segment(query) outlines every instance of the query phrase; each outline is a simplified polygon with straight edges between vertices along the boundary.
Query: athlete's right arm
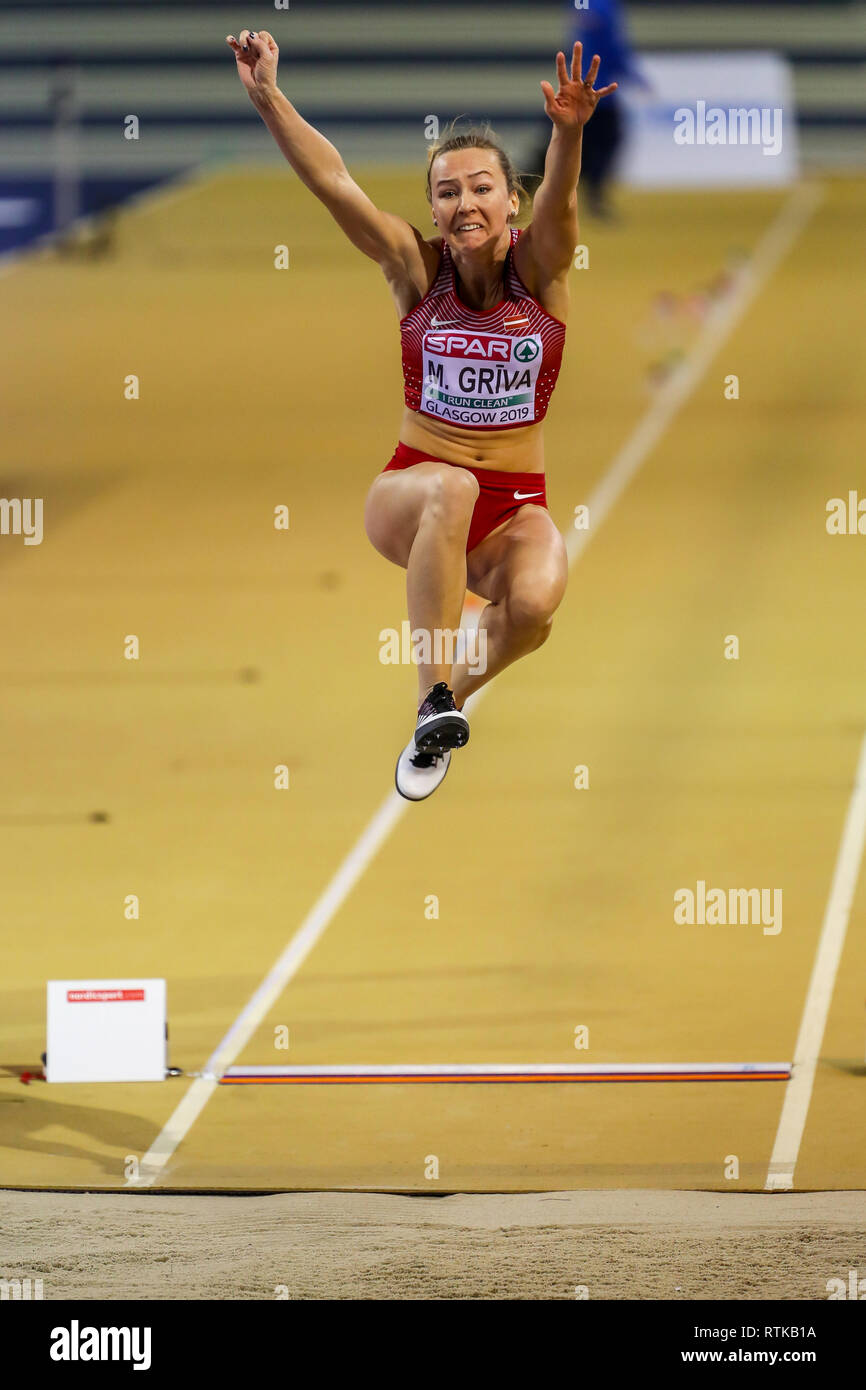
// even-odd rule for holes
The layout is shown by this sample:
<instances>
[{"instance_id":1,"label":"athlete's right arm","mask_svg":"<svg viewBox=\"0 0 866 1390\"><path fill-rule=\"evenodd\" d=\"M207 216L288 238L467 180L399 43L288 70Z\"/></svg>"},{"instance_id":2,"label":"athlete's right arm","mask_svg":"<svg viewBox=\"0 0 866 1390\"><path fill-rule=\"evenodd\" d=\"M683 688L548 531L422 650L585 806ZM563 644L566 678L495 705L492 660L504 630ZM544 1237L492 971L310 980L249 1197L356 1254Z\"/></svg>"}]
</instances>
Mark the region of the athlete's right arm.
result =
<instances>
[{"instance_id":1,"label":"athlete's right arm","mask_svg":"<svg viewBox=\"0 0 866 1390\"><path fill-rule=\"evenodd\" d=\"M299 114L275 83L279 51L270 33L241 31L239 42L234 36L226 37L236 58L239 77L275 141L304 184L316 195L357 248L380 265L391 283L405 276L425 292L426 261L430 249L408 222L394 214L381 211L351 177L337 148Z\"/></svg>"}]
</instances>

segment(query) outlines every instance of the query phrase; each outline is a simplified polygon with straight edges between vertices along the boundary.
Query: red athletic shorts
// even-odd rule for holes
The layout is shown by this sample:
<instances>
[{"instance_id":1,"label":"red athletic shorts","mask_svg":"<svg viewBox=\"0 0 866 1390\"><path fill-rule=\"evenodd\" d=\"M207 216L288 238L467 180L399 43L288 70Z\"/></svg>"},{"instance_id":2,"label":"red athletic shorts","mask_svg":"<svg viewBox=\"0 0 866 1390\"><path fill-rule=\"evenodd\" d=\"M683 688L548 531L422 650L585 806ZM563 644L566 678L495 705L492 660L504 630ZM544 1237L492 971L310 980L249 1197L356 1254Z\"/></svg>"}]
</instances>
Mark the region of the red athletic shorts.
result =
<instances>
[{"instance_id":1,"label":"red athletic shorts","mask_svg":"<svg viewBox=\"0 0 866 1390\"><path fill-rule=\"evenodd\" d=\"M528 502L547 508L545 474L537 472L524 473L492 470L488 468L473 468L463 465L449 465L456 467L464 467L476 477L481 489L475 505L466 544L467 553L489 534ZM407 468L421 461L448 462L443 460L432 459L429 453L415 449L400 442L392 458L383 471Z\"/></svg>"}]
</instances>

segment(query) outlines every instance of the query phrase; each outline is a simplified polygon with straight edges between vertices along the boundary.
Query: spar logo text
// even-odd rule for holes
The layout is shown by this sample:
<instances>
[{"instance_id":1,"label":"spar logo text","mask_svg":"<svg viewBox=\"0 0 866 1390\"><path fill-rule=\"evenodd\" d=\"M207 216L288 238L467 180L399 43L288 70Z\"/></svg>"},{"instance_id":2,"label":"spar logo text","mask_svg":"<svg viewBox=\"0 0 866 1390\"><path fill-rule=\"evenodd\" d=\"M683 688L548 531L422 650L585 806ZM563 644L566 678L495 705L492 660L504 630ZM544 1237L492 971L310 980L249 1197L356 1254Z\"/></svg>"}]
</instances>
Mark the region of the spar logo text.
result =
<instances>
[{"instance_id":1,"label":"spar logo text","mask_svg":"<svg viewBox=\"0 0 866 1390\"><path fill-rule=\"evenodd\" d=\"M511 361L511 351L514 340L504 336L480 335L470 336L463 334L428 332L425 336L425 346L437 355L449 357L470 357L507 362Z\"/></svg>"}]
</instances>

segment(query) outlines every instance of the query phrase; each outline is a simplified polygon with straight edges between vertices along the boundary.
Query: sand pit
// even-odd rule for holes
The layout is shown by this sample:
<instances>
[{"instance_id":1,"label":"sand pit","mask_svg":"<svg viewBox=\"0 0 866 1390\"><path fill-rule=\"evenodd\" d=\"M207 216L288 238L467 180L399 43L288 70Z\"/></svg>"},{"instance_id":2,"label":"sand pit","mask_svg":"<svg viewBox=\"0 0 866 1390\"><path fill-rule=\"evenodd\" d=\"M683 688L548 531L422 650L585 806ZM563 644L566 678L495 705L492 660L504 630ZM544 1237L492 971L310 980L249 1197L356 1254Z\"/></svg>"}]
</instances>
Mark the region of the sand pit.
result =
<instances>
[{"instance_id":1,"label":"sand pit","mask_svg":"<svg viewBox=\"0 0 866 1390\"><path fill-rule=\"evenodd\" d=\"M7 1190L0 1193L0 1275L43 1279L44 1299L275 1299L516 1299L539 1300L574 1299L580 1285L593 1300L827 1299L827 1281L857 1269L866 1274L866 1192L759 1195L633 1191L418 1197L349 1193L307 1193L249 1197L77 1194Z\"/></svg>"}]
</instances>

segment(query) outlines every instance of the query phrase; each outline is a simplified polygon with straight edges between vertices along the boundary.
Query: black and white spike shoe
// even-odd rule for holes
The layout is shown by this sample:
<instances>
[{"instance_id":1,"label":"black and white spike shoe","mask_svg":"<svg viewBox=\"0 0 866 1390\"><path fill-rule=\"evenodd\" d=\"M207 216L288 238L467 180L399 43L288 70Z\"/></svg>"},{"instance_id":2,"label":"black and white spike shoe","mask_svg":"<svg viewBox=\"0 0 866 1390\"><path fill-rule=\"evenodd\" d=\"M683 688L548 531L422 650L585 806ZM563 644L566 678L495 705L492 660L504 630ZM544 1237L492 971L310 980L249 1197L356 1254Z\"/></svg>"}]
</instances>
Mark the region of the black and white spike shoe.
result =
<instances>
[{"instance_id":1,"label":"black and white spike shoe","mask_svg":"<svg viewBox=\"0 0 866 1390\"><path fill-rule=\"evenodd\" d=\"M395 773L395 786L400 795L411 801L420 801L432 794L440 784L447 773L451 758L450 750L438 753L421 752L416 748L414 734L397 761Z\"/></svg>"},{"instance_id":2,"label":"black and white spike shoe","mask_svg":"<svg viewBox=\"0 0 866 1390\"><path fill-rule=\"evenodd\" d=\"M469 740L469 720L455 705L453 694L443 680L434 685L419 708L414 740L416 748L423 753L443 753L448 750L464 746Z\"/></svg>"}]
</instances>

